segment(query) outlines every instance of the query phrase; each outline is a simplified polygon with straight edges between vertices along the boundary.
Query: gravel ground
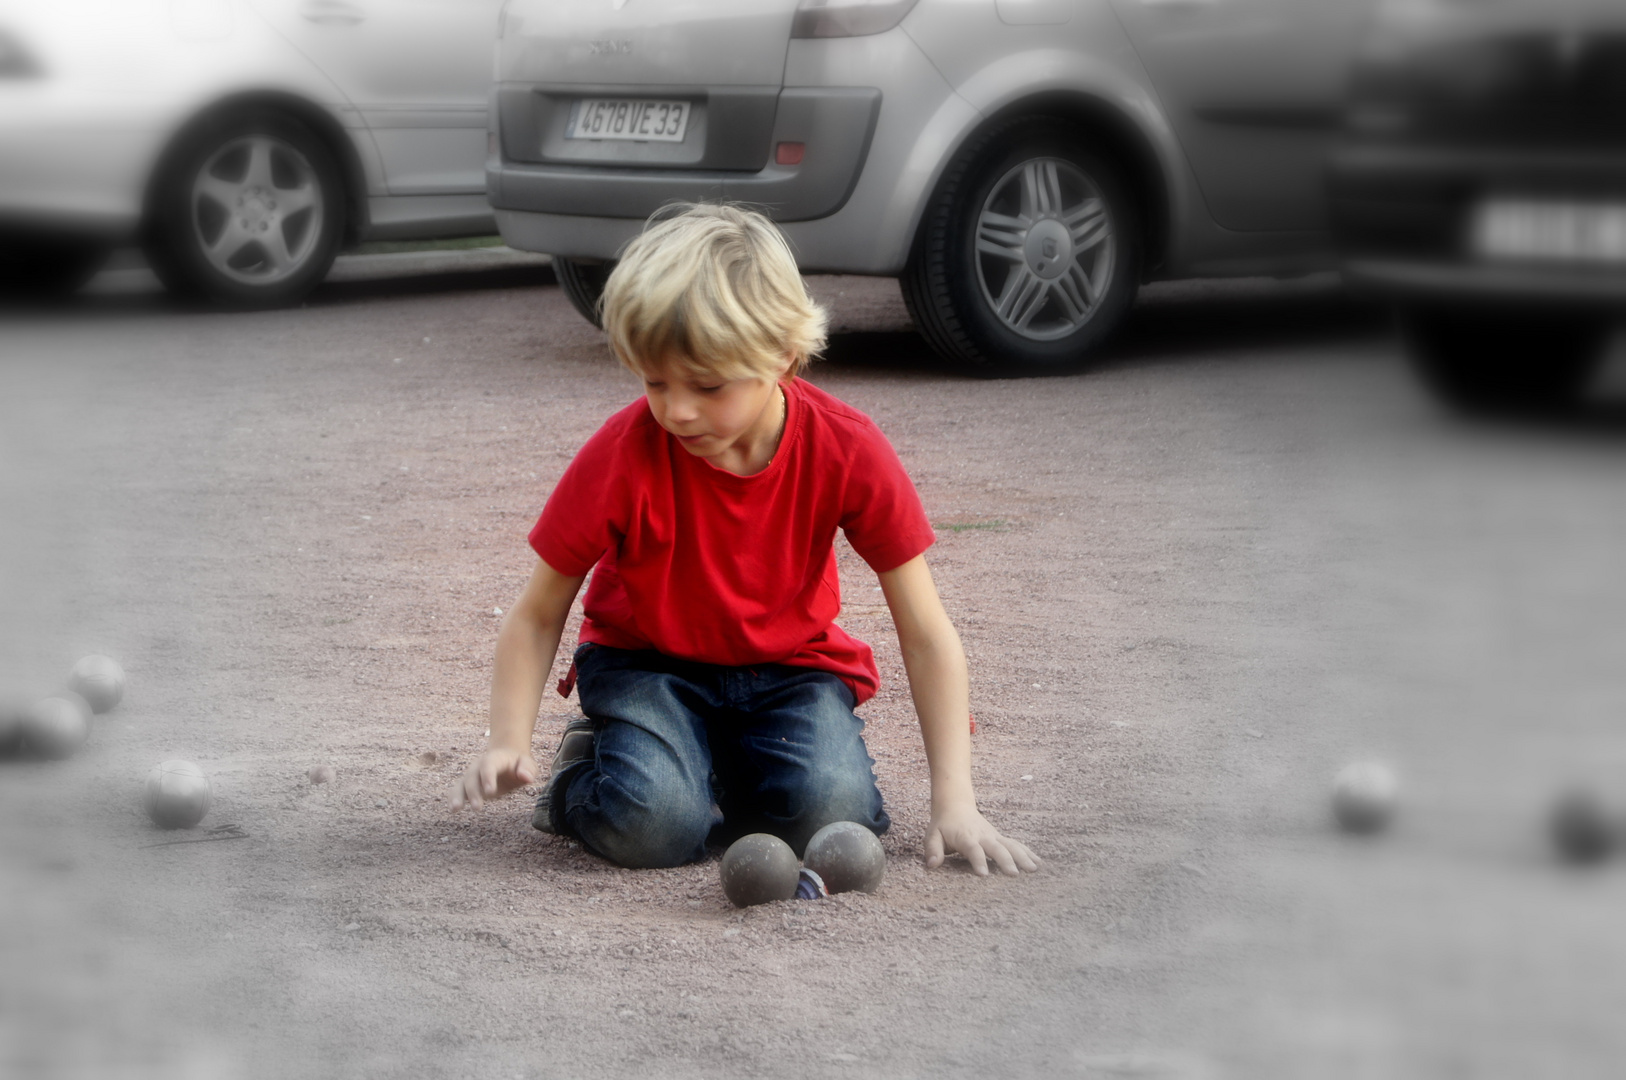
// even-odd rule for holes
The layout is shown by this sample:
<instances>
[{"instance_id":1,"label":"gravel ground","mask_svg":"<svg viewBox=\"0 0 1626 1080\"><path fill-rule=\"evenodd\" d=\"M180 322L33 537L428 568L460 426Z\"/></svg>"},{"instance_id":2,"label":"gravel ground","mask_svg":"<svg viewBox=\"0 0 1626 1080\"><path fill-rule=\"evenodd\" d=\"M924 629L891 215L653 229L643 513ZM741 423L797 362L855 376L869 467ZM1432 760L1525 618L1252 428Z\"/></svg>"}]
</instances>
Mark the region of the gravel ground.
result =
<instances>
[{"instance_id":1,"label":"gravel ground","mask_svg":"<svg viewBox=\"0 0 1626 1080\"><path fill-rule=\"evenodd\" d=\"M876 647L886 685L863 712L894 826L881 892L734 911L722 896L715 861L668 871L621 871L528 827L528 799L454 817L444 792L479 745L496 620L530 571L524 534L574 449L637 389L537 266L328 286L303 310L258 314L198 313L115 287L48 314L11 313L0 329L0 686L41 693L90 650L122 659L130 691L70 762L0 762L0 1073L15 1077L1269 1077L1612 1076L1626 1057L1626 875L1615 862L1584 873L1556 865L1540 832L1544 803L1566 781L1625 794L1626 412L1607 386L1581 423L1521 429L1445 417L1411 385L1385 323L1323 281L1153 287L1100 367L1080 377L984 383L940 371L912 336L892 282L815 278L839 332L812 380L873 415L899 448L940 535L928 558L971 657L977 788L985 813L1047 859L1042 873L1014 881L920 866L927 776L890 623L871 574L843 547L844 626ZM1330 775L1367 755L1395 762L1405 789L1397 827L1375 840L1338 835L1326 810ZM176 756L199 762L214 780L215 808L197 831L160 833L136 809L146 770ZM545 702L536 752L549 755L573 703ZM231 824L246 837L210 843L207 828Z\"/></svg>"}]
</instances>

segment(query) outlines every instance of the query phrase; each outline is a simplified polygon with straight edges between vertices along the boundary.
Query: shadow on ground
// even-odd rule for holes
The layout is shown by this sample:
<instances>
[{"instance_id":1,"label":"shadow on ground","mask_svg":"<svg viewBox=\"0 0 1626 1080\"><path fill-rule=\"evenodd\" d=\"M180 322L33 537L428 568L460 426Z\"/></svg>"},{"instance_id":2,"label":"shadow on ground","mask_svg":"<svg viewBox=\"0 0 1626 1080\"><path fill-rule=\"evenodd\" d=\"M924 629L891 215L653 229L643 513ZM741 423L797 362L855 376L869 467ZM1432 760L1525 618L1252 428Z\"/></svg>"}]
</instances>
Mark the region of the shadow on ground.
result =
<instances>
[{"instance_id":1,"label":"shadow on ground","mask_svg":"<svg viewBox=\"0 0 1626 1080\"><path fill-rule=\"evenodd\" d=\"M1392 319L1385 307L1352 297L1335 283L1312 281L1262 284L1210 282L1175 283L1146 289L1095 365L1097 370L1187 359L1193 353L1207 355L1295 347L1318 348L1338 342L1378 342L1395 335Z\"/></svg>"},{"instance_id":2,"label":"shadow on ground","mask_svg":"<svg viewBox=\"0 0 1626 1080\"><path fill-rule=\"evenodd\" d=\"M1307 357L1339 344L1378 349L1386 362L1402 362L1399 335L1391 312L1383 305L1350 296L1330 274L1291 281L1207 281L1160 283L1145 288L1122 326L1090 366L1066 377L1087 377L1095 373L1249 356L1265 351L1302 350ZM1495 415L1456 414L1456 422L1481 431L1613 440L1626 435L1626 338L1625 334L1595 387L1579 405L1566 410ZM943 361L912 328L832 332L822 363L842 367L963 379L1002 378L996 370L972 372Z\"/></svg>"},{"instance_id":3,"label":"shadow on ground","mask_svg":"<svg viewBox=\"0 0 1626 1080\"><path fill-rule=\"evenodd\" d=\"M1144 287L1128 317L1090 366L1070 377L1274 351L1302 349L1308 354L1339 343L1400 347L1393 319L1386 307L1349 295L1333 274L1284 281L1258 279L1161 282ZM883 298L877 326L833 332L821 363L837 367L968 380L1004 377L997 371L968 371L944 362L910 325L899 296ZM378 299L552 287L558 284L550 265L518 265L444 270L324 282L305 301L304 307L336 308ZM124 277L65 298L0 297L0 320L42 321L116 318L134 315L231 314L205 304L169 295L144 271L123 270ZM1614 439L1626 434L1626 347L1620 347L1597 387L1579 407L1559 414L1460 417L1461 422L1483 428Z\"/></svg>"},{"instance_id":4,"label":"shadow on ground","mask_svg":"<svg viewBox=\"0 0 1626 1080\"><path fill-rule=\"evenodd\" d=\"M305 306L332 306L372 299L402 296L418 296L471 291L485 291L555 286L557 282L551 264L428 273L419 275L325 283L313 292Z\"/></svg>"},{"instance_id":5,"label":"shadow on ground","mask_svg":"<svg viewBox=\"0 0 1626 1080\"><path fill-rule=\"evenodd\" d=\"M1297 347L1318 348L1340 341L1378 342L1394 336L1392 321L1384 308L1349 297L1333 277L1326 275L1294 282L1259 281L1162 283L1145 288L1126 320L1091 365L1078 374L1163 363L1182 363L1197 354L1209 358L1222 354ZM955 372L910 328L833 333L824 358L827 363L903 371ZM1002 377L998 371L963 373L975 377Z\"/></svg>"},{"instance_id":6,"label":"shadow on ground","mask_svg":"<svg viewBox=\"0 0 1626 1080\"><path fill-rule=\"evenodd\" d=\"M76 320L137 315L173 315L177 314L230 315L234 311L167 293L144 271L123 271L124 280L64 297L32 297L0 296L0 320ZM442 271L322 283L307 298L301 307L334 307L388 297L422 296L556 286L556 280L550 265L524 265Z\"/></svg>"}]
</instances>

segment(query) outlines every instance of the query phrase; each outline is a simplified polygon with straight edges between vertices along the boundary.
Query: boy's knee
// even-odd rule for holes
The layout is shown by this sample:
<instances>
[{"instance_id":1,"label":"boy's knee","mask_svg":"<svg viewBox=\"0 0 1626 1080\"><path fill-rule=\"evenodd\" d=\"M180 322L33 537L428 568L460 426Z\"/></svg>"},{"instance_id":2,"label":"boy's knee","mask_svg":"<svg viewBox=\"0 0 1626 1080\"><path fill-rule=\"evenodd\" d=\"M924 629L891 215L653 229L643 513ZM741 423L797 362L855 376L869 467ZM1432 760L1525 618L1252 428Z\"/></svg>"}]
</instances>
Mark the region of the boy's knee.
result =
<instances>
[{"instance_id":1,"label":"boy's knee","mask_svg":"<svg viewBox=\"0 0 1626 1080\"><path fill-rule=\"evenodd\" d=\"M881 797L869 770L822 768L806 770L798 788L791 793L789 819L786 823L787 839L798 853L803 851L807 843L820 828L837 821L852 821L878 832L884 831L889 822L882 809Z\"/></svg>"},{"instance_id":2,"label":"boy's knee","mask_svg":"<svg viewBox=\"0 0 1626 1080\"><path fill-rule=\"evenodd\" d=\"M594 851L618 865L631 869L675 867L704 857L706 838L714 823L715 812L709 799L700 800L685 792L669 792L634 798L624 792L610 798L601 790L598 808L589 821L571 822L581 839Z\"/></svg>"}]
</instances>

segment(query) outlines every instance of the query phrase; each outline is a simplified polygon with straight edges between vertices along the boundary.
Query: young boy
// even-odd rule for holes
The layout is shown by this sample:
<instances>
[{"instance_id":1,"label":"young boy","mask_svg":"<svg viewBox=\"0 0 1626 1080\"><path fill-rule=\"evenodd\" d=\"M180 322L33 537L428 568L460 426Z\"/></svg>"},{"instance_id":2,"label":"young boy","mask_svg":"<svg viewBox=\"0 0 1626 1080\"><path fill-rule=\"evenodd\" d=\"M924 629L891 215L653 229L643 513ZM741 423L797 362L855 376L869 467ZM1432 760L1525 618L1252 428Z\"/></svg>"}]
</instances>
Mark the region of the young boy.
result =
<instances>
[{"instance_id":1,"label":"young boy","mask_svg":"<svg viewBox=\"0 0 1626 1080\"><path fill-rule=\"evenodd\" d=\"M730 206L698 205L653 224L630 245L606 285L602 317L613 351L643 381L644 397L615 414L582 448L557 484L529 538L540 561L499 631L491 697L489 746L454 786L452 806L475 806L539 779L530 748L539 704L571 604L591 569L581 641L562 691L574 680L585 717L568 725L532 817L536 829L577 838L590 850L625 867L664 867L704 858L707 842L757 831L776 833L800 853L813 833L831 821L853 820L880 834L890 825L853 709L874 694L879 678L871 650L835 625L840 588L833 543L838 526L877 574L898 634L931 773L931 818L924 849L929 867L958 851L977 873L1035 871L1039 862L1022 843L1003 837L977 810L971 784L966 661L922 555L934 538L919 499L890 444L868 417L796 377L824 343L824 314L808 297L786 242L765 217Z\"/></svg>"}]
</instances>

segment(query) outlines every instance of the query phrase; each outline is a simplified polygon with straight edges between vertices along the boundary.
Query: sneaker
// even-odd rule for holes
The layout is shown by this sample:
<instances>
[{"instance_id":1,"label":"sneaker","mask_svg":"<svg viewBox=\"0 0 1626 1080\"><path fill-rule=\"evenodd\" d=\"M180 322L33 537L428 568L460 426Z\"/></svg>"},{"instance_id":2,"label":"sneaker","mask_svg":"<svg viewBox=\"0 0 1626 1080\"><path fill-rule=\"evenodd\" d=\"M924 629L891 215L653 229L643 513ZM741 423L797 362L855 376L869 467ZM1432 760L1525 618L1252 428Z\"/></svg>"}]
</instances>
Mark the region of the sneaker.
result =
<instances>
[{"instance_id":1,"label":"sneaker","mask_svg":"<svg viewBox=\"0 0 1626 1080\"><path fill-rule=\"evenodd\" d=\"M584 716L578 716L568 722L550 767L550 774L536 802L532 818L532 828L551 834L557 833L552 821L552 811L559 776L571 766L594 759L596 742L596 724Z\"/></svg>"}]
</instances>

